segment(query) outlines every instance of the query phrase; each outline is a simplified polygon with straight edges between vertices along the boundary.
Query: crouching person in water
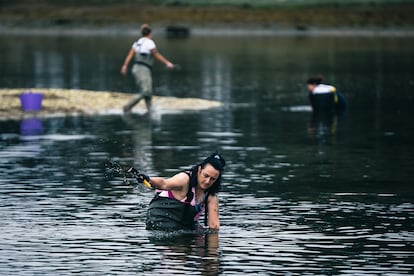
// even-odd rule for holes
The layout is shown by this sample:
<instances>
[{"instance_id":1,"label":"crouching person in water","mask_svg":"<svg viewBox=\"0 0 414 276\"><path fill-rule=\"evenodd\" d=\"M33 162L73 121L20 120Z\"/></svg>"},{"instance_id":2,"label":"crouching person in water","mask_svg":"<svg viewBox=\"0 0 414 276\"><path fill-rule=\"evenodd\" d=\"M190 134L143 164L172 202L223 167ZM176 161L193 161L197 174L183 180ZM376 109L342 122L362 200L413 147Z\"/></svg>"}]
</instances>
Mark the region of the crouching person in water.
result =
<instances>
[{"instance_id":1,"label":"crouching person in water","mask_svg":"<svg viewBox=\"0 0 414 276\"><path fill-rule=\"evenodd\" d=\"M169 178L155 177L151 177L141 174L138 177L138 181L142 182L147 181L156 189L156 194L150 203L147 214L146 228L149 230L165 230L169 231L176 230L193 230L197 229L198 221L203 211L205 211L205 224L211 230L219 230L220 226L219 215L219 204L217 194L220 189L222 173L226 162L220 154L213 154L205 159L203 162L193 167L187 171L181 172Z\"/></svg>"},{"instance_id":2,"label":"crouching person in water","mask_svg":"<svg viewBox=\"0 0 414 276\"><path fill-rule=\"evenodd\" d=\"M312 108L313 112L322 113L335 113L339 114L344 112L346 108L346 103L345 99L341 93L337 91L336 87L330 85L322 84L323 78L321 77L313 77L307 80L307 86L309 93L309 98Z\"/></svg>"}]
</instances>

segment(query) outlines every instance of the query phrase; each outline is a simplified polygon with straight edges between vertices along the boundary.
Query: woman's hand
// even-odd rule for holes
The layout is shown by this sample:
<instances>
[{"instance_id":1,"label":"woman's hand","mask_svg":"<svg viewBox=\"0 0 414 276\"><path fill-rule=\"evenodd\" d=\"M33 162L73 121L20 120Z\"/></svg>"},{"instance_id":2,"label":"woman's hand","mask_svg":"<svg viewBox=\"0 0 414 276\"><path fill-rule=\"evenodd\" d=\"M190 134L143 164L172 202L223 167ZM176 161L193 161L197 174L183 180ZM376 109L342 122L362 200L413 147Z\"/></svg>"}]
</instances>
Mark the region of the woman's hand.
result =
<instances>
[{"instance_id":1,"label":"woman's hand","mask_svg":"<svg viewBox=\"0 0 414 276\"><path fill-rule=\"evenodd\" d=\"M167 61L166 66L168 69L173 69L174 68L174 64L170 62L168 62Z\"/></svg>"},{"instance_id":2,"label":"woman's hand","mask_svg":"<svg viewBox=\"0 0 414 276\"><path fill-rule=\"evenodd\" d=\"M126 75L127 73L127 69L128 69L127 65L124 64L121 69L121 74Z\"/></svg>"},{"instance_id":3,"label":"woman's hand","mask_svg":"<svg viewBox=\"0 0 414 276\"><path fill-rule=\"evenodd\" d=\"M148 182L149 184L150 180L150 177L147 175L141 173L137 175L136 178L139 183L143 183Z\"/></svg>"}]
</instances>

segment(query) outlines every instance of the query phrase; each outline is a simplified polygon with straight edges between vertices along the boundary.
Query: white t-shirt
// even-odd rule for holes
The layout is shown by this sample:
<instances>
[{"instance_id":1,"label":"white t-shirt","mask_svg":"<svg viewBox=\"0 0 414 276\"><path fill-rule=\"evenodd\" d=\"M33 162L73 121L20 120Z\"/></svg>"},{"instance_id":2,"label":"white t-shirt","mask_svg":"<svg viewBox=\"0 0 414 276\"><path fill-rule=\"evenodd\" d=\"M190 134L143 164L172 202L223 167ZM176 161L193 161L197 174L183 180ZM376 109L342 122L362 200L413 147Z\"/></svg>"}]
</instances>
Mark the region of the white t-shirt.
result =
<instances>
[{"instance_id":1,"label":"white t-shirt","mask_svg":"<svg viewBox=\"0 0 414 276\"><path fill-rule=\"evenodd\" d=\"M150 54L152 50L156 48L156 46L153 40L147 37L142 37L137 41L133 43L132 47L135 51L136 53L143 54Z\"/></svg>"},{"instance_id":2,"label":"white t-shirt","mask_svg":"<svg viewBox=\"0 0 414 276\"><path fill-rule=\"evenodd\" d=\"M336 88L334 86L322 84L320 84L316 86L312 92L314 94L322 94L334 92L336 91Z\"/></svg>"}]
</instances>

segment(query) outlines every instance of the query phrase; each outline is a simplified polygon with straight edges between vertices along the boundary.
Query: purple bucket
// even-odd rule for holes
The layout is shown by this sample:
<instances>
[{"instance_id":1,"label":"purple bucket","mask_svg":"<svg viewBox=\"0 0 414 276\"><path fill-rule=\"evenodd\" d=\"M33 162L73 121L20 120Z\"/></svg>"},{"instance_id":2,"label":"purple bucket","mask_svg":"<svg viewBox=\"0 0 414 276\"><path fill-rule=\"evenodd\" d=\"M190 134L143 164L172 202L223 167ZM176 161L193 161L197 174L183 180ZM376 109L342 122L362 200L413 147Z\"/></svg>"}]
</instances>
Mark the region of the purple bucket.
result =
<instances>
[{"instance_id":1,"label":"purple bucket","mask_svg":"<svg viewBox=\"0 0 414 276\"><path fill-rule=\"evenodd\" d=\"M43 94L37 93L27 92L29 93L24 93L20 95L20 99L23 111L40 111L42 106L42 104Z\"/></svg>"}]
</instances>

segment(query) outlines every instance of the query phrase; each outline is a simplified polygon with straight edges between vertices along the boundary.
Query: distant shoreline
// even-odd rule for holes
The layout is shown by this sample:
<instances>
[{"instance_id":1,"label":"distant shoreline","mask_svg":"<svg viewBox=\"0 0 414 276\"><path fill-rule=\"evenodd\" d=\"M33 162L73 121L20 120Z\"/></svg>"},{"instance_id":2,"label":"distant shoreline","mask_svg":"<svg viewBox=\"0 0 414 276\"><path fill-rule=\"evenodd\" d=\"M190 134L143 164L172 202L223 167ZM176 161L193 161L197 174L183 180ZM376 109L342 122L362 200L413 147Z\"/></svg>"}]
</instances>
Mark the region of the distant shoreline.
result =
<instances>
[{"instance_id":1,"label":"distant shoreline","mask_svg":"<svg viewBox=\"0 0 414 276\"><path fill-rule=\"evenodd\" d=\"M297 36L308 36L313 37L317 36L348 37L358 36L363 37L414 37L414 28L405 28L401 29L389 28L384 29L382 28L312 28L303 30L282 28L262 28L258 26L246 28L237 27L231 28L224 26L216 26L214 27L195 27L190 29L190 36L198 37L209 36L235 37L240 36L278 36L282 37ZM106 26L102 27L88 26L68 28L60 27L46 27L42 28L36 27L14 27L0 26L0 35L25 35L48 36L60 35L75 36L134 36L139 35L139 30L130 26ZM158 26L154 28L154 33L158 36L165 35L165 29Z\"/></svg>"},{"instance_id":2,"label":"distant shoreline","mask_svg":"<svg viewBox=\"0 0 414 276\"><path fill-rule=\"evenodd\" d=\"M147 1L142 4L131 4L121 1L115 1L109 5L89 4L75 5L69 1L59 4L48 1L39 2L35 1L16 1L3 4L0 10L0 34L67 35L137 35L140 24L149 23L154 29L157 36L164 33L167 26L175 26L188 28L192 36L306 36L414 36L414 3L384 4L371 5L329 6L314 6L293 8L240 6L206 6L154 5Z\"/></svg>"}]
</instances>

